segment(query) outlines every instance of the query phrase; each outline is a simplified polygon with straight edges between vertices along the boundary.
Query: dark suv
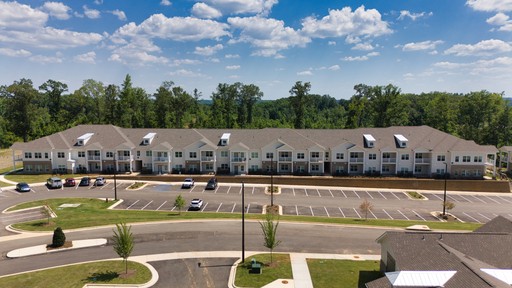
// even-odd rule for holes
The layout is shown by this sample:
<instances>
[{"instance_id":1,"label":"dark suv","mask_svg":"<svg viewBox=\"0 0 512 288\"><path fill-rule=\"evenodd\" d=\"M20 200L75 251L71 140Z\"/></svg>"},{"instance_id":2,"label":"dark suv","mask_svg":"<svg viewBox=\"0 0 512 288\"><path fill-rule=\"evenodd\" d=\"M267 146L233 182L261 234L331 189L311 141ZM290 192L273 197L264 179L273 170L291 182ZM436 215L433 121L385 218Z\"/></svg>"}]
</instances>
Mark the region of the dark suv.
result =
<instances>
[{"instance_id":1,"label":"dark suv","mask_svg":"<svg viewBox=\"0 0 512 288\"><path fill-rule=\"evenodd\" d=\"M217 184L217 179L215 178L211 178L207 183L206 188L204 189L209 190L213 190L217 188L218 182Z\"/></svg>"}]
</instances>

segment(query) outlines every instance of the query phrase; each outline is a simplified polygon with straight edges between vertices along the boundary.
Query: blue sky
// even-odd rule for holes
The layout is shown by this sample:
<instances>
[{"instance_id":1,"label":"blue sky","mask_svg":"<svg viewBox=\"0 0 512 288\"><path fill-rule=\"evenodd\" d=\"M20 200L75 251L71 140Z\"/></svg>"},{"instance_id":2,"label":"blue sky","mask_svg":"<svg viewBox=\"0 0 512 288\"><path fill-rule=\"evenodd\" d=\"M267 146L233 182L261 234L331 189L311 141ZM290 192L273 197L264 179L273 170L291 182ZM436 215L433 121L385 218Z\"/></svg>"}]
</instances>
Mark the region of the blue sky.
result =
<instances>
[{"instance_id":1,"label":"blue sky","mask_svg":"<svg viewBox=\"0 0 512 288\"><path fill-rule=\"evenodd\" d=\"M355 84L380 85L395 84L405 93L440 91L467 93L473 91L505 92L505 97L512 97L512 0L383 0L379 1L283 0L150 0L24 1L0 1L0 85L9 85L22 78L32 79L36 87L50 79L67 83L71 92L79 88L84 80L93 79L108 84L121 84L126 74L130 74L135 85L152 94L163 81L172 81L191 93L196 87L207 100L219 83L233 83L256 84L264 93L264 99L275 99L289 96L289 91L296 81L311 82L311 93L347 99L353 95Z\"/></svg>"}]
</instances>

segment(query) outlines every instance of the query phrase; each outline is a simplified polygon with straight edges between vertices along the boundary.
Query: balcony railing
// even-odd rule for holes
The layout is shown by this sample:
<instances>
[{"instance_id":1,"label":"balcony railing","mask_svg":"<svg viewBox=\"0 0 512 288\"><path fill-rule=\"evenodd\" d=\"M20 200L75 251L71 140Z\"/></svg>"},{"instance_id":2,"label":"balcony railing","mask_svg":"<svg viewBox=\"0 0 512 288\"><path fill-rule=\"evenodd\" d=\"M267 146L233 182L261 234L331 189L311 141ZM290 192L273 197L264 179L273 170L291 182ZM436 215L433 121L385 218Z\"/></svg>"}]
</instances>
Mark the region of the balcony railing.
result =
<instances>
[{"instance_id":1,"label":"balcony railing","mask_svg":"<svg viewBox=\"0 0 512 288\"><path fill-rule=\"evenodd\" d=\"M321 162L322 162L322 158L316 157L312 158L314 157L310 158L310 162L314 163Z\"/></svg>"},{"instance_id":2,"label":"balcony railing","mask_svg":"<svg viewBox=\"0 0 512 288\"><path fill-rule=\"evenodd\" d=\"M203 156L202 158L201 156L201 161L212 162L216 160L214 159L216 158L212 157Z\"/></svg>"},{"instance_id":3,"label":"balcony railing","mask_svg":"<svg viewBox=\"0 0 512 288\"><path fill-rule=\"evenodd\" d=\"M396 163L396 158L383 158L382 161L384 163Z\"/></svg>"},{"instance_id":4,"label":"balcony railing","mask_svg":"<svg viewBox=\"0 0 512 288\"><path fill-rule=\"evenodd\" d=\"M170 157L154 157L153 160L155 162L168 162L169 158Z\"/></svg>"},{"instance_id":5,"label":"balcony railing","mask_svg":"<svg viewBox=\"0 0 512 288\"><path fill-rule=\"evenodd\" d=\"M290 162L292 161L292 157L279 157L279 161L284 162Z\"/></svg>"},{"instance_id":6,"label":"balcony railing","mask_svg":"<svg viewBox=\"0 0 512 288\"><path fill-rule=\"evenodd\" d=\"M89 154L87 159L90 160L97 161L101 160L101 156L90 155Z\"/></svg>"},{"instance_id":7,"label":"balcony railing","mask_svg":"<svg viewBox=\"0 0 512 288\"><path fill-rule=\"evenodd\" d=\"M244 157L233 157L232 159L231 157L231 162L245 162L246 160L246 158Z\"/></svg>"},{"instance_id":8,"label":"balcony railing","mask_svg":"<svg viewBox=\"0 0 512 288\"><path fill-rule=\"evenodd\" d=\"M433 159L429 158L415 158L415 163L418 164L429 164L433 161L430 161Z\"/></svg>"},{"instance_id":9,"label":"balcony railing","mask_svg":"<svg viewBox=\"0 0 512 288\"><path fill-rule=\"evenodd\" d=\"M117 159L119 161L126 161L131 160L131 156L118 156Z\"/></svg>"},{"instance_id":10,"label":"balcony railing","mask_svg":"<svg viewBox=\"0 0 512 288\"><path fill-rule=\"evenodd\" d=\"M351 163L363 163L364 159L365 158L360 157L362 158L357 157L359 158L355 158L351 157L350 160Z\"/></svg>"}]
</instances>

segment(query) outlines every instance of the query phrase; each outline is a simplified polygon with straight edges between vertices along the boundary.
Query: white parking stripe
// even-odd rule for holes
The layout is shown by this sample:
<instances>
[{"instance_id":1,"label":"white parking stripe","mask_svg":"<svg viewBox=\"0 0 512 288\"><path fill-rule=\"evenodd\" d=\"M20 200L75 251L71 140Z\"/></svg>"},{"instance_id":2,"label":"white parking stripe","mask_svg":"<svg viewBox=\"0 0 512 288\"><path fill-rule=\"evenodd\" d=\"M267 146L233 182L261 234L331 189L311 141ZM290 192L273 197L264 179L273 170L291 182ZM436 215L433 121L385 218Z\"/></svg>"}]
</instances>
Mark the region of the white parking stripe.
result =
<instances>
[{"instance_id":1,"label":"white parking stripe","mask_svg":"<svg viewBox=\"0 0 512 288\"><path fill-rule=\"evenodd\" d=\"M370 199L374 199L374 198L368 191L363 191L367 193L365 194L367 194L372 198Z\"/></svg>"},{"instance_id":2,"label":"white parking stripe","mask_svg":"<svg viewBox=\"0 0 512 288\"><path fill-rule=\"evenodd\" d=\"M358 198L361 199L360 195L354 190L353 191Z\"/></svg>"},{"instance_id":3,"label":"white parking stripe","mask_svg":"<svg viewBox=\"0 0 512 288\"><path fill-rule=\"evenodd\" d=\"M322 197L318 189L316 189L317 192L319 197Z\"/></svg>"},{"instance_id":4,"label":"white parking stripe","mask_svg":"<svg viewBox=\"0 0 512 288\"><path fill-rule=\"evenodd\" d=\"M340 212L341 212L341 213L343 217L343 218L347 218L346 217L344 213L340 207L338 207Z\"/></svg>"},{"instance_id":5,"label":"white parking stripe","mask_svg":"<svg viewBox=\"0 0 512 288\"><path fill-rule=\"evenodd\" d=\"M314 215L314 214L311 206L309 206L311 214L312 214L313 217Z\"/></svg>"},{"instance_id":6,"label":"white parking stripe","mask_svg":"<svg viewBox=\"0 0 512 288\"><path fill-rule=\"evenodd\" d=\"M328 217L330 217L329 213L326 207L324 205L325 212L326 212Z\"/></svg>"},{"instance_id":7,"label":"white parking stripe","mask_svg":"<svg viewBox=\"0 0 512 288\"><path fill-rule=\"evenodd\" d=\"M454 201L452 202L460 202L460 201L456 199L449 195L446 196Z\"/></svg>"},{"instance_id":8,"label":"white parking stripe","mask_svg":"<svg viewBox=\"0 0 512 288\"><path fill-rule=\"evenodd\" d=\"M393 192L391 192L392 195L399 200L402 200Z\"/></svg>"},{"instance_id":9,"label":"white parking stripe","mask_svg":"<svg viewBox=\"0 0 512 288\"><path fill-rule=\"evenodd\" d=\"M426 219L424 218L418 213L413 210L411 210L413 213L419 217L424 221L426 221Z\"/></svg>"},{"instance_id":10,"label":"white parking stripe","mask_svg":"<svg viewBox=\"0 0 512 288\"><path fill-rule=\"evenodd\" d=\"M474 203L472 201L461 195L459 195L460 197L471 203Z\"/></svg>"},{"instance_id":11,"label":"white parking stripe","mask_svg":"<svg viewBox=\"0 0 512 288\"><path fill-rule=\"evenodd\" d=\"M378 219L374 213L370 210L369 211L375 219Z\"/></svg>"},{"instance_id":12,"label":"white parking stripe","mask_svg":"<svg viewBox=\"0 0 512 288\"><path fill-rule=\"evenodd\" d=\"M158 211L161 207L167 203L167 201L164 201L156 210Z\"/></svg>"},{"instance_id":13,"label":"white parking stripe","mask_svg":"<svg viewBox=\"0 0 512 288\"><path fill-rule=\"evenodd\" d=\"M470 218L474 220L478 223L482 223L480 221L475 218L464 212L463 213L463 214Z\"/></svg>"},{"instance_id":14,"label":"white parking stripe","mask_svg":"<svg viewBox=\"0 0 512 288\"><path fill-rule=\"evenodd\" d=\"M357 210L354 208L353 209L360 219L361 219L361 217Z\"/></svg>"},{"instance_id":15,"label":"white parking stripe","mask_svg":"<svg viewBox=\"0 0 512 288\"><path fill-rule=\"evenodd\" d=\"M246 213L249 213L250 203L249 203L246 210Z\"/></svg>"},{"instance_id":16,"label":"white parking stripe","mask_svg":"<svg viewBox=\"0 0 512 288\"><path fill-rule=\"evenodd\" d=\"M410 220L406 215L399 210L397 210L402 216L406 218L406 220Z\"/></svg>"},{"instance_id":17,"label":"white parking stripe","mask_svg":"<svg viewBox=\"0 0 512 288\"><path fill-rule=\"evenodd\" d=\"M394 220L392 216L384 209L382 209L387 216L392 220Z\"/></svg>"},{"instance_id":18,"label":"white parking stripe","mask_svg":"<svg viewBox=\"0 0 512 288\"><path fill-rule=\"evenodd\" d=\"M439 200L443 200L444 199L436 194L430 194L432 195L439 199Z\"/></svg>"},{"instance_id":19,"label":"white parking stripe","mask_svg":"<svg viewBox=\"0 0 512 288\"><path fill-rule=\"evenodd\" d=\"M296 215L298 216L299 215L297 205L295 205Z\"/></svg>"},{"instance_id":20,"label":"white parking stripe","mask_svg":"<svg viewBox=\"0 0 512 288\"><path fill-rule=\"evenodd\" d=\"M511 201L505 198L510 198L508 197L496 196L498 197L504 201L509 202L507 203L512 203L512 201Z\"/></svg>"},{"instance_id":21,"label":"white parking stripe","mask_svg":"<svg viewBox=\"0 0 512 288\"><path fill-rule=\"evenodd\" d=\"M387 198L383 195L384 194L380 192L382 191L378 191L378 192L383 198L387 200Z\"/></svg>"},{"instance_id":22,"label":"white parking stripe","mask_svg":"<svg viewBox=\"0 0 512 288\"><path fill-rule=\"evenodd\" d=\"M141 210L143 210L153 202L153 200L150 201L150 202L145 205L145 206L140 209Z\"/></svg>"},{"instance_id":23,"label":"white parking stripe","mask_svg":"<svg viewBox=\"0 0 512 288\"><path fill-rule=\"evenodd\" d=\"M174 207L170 210L173 211L175 211L173 210L177 207L176 206L172 206Z\"/></svg>"},{"instance_id":24,"label":"white parking stripe","mask_svg":"<svg viewBox=\"0 0 512 288\"><path fill-rule=\"evenodd\" d=\"M136 200L136 201L127 207L126 210L130 209L130 208L140 201L141 200Z\"/></svg>"},{"instance_id":25,"label":"white parking stripe","mask_svg":"<svg viewBox=\"0 0 512 288\"><path fill-rule=\"evenodd\" d=\"M227 192L225 193L229 194L230 189L231 191L232 186L229 186Z\"/></svg>"},{"instance_id":26,"label":"white parking stripe","mask_svg":"<svg viewBox=\"0 0 512 288\"><path fill-rule=\"evenodd\" d=\"M250 194L254 194L255 188L256 187L252 187L252 193Z\"/></svg>"},{"instance_id":27,"label":"white parking stripe","mask_svg":"<svg viewBox=\"0 0 512 288\"><path fill-rule=\"evenodd\" d=\"M205 203L205 204L201 210L201 212L203 212L208 204L209 203Z\"/></svg>"},{"instance_id":28,"label":"white parking stripe","mask_svg":"<svg viewBox=\"0 0 512 288\"><path fill-rule=\"evenodd\" d=\"M492 219L480 213L478 213L479 215L488 220L490 220Z\"/></svg>"},{"instance_id":29,"label":"white parking stripe","mask_svg":"<svg viewBox=\"0 0 512 288\"><path fill-rule=\"evenodd\" d=\"M492 198L491 198L488 196L485 195L483 196L490 200L498 204L502 204L501 203L497 201Z\"/></svg>"},{"instance_id":30,"label":"white parking stripe","mask_svg":"<svg viewBox=\"0 0 512 288\"><path fill-rule=\"evenodd\" d=\"M333 198L334 198L334 196L330 189L328 190Z\"/></svg>"},{"instance_id":31,"label":"white parking stripe","mask_svg":"<svg viewBox=\"0 0 512 288\"><path fill-rule=\"evenodd\" d=\"M345 198L347 198L347 197L344 191L342 189L341 191Z\"/></svg>"},{"instance_id":32,"label":"white parking stripe","mask_svg":"<svg viewBox=\"0 0 512 288\"><path fill-rule=\"evenodd\" d=\"M307 189L304 189L306 196L309 197L308 192L307 194Z\"/></svg>"},{"instance_id":33,"label":"white parking stripe","mask_svg":"<svg viewBox=\"0 0 512 288\"><path fill-rule=\"evenodd\" d=\"M231 213L233 213L235 209L236 205L236 204L235 202L231 211Z\"/></svg>"},{"instance_id":34,"label":"white parking stripe","mask_svg":"<svg viewBox=\"0 0 512 288\"><path fill-rule=\"evenodd\" d=\"M221 209L222 204L221 202L216 211L217 212L219 212L220 207Z\"/></svg>"},{"instance_id":35,"label":"white parking stripe","mask_svg":"<svg viewBox=\"0 0 512 288\"><path fill-rule=\"evenodd\" d=\"M477 197L473 195L471 195L472 197L482 202L487 204L487 202L483 200L479 197Z\"/></svg>"}]
</instances>

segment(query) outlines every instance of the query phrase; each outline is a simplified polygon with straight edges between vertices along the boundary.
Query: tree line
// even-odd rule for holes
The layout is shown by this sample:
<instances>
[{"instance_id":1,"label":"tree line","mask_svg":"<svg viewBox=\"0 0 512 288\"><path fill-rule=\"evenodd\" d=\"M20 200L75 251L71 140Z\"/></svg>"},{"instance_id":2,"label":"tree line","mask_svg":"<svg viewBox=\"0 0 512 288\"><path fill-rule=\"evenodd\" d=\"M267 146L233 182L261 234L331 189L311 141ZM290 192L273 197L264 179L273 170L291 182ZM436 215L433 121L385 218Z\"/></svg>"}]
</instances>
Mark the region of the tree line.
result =
<instances>
[{"instance_id":1,"label":"tree line","mask_svg":"<svg viewBox=\"0 0 512 288\"><path fill-rule=\"evenodd\" d=\"M472 140L480 144L500 147L512 143L512 115L508 100L503 98L503 93L480 91L463 94L459 93L435 92L416 94L402 93L399 87L390 84L385 86L354 85L354 94L348 99L336 99L328 95L310 94L311 83L298 81L289 89L289 94L275 100L265 100L263 92L255 84L232 83L220 83L207 101L201 99L202 93L196 89L190 93L171 81L164 81L154 93L149 93L142 88L133 86L130 74L126 76L121 86L90 79L85 80L79 89L69 92L67 84L51 79L36 88L30 79L21 79L9 85L0 86L0 146L5 149L17 141L28 141L58 132L80 124L111 124L127 128L254 128L341 129L367 127L411 126L426 125L465 139Z\"/></svg>"}]
</instances>

